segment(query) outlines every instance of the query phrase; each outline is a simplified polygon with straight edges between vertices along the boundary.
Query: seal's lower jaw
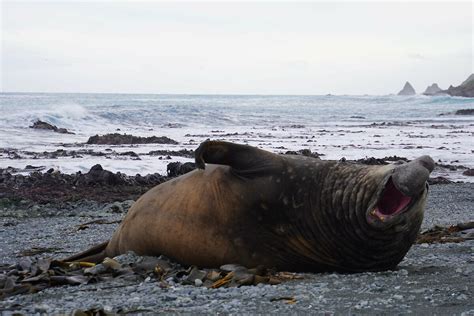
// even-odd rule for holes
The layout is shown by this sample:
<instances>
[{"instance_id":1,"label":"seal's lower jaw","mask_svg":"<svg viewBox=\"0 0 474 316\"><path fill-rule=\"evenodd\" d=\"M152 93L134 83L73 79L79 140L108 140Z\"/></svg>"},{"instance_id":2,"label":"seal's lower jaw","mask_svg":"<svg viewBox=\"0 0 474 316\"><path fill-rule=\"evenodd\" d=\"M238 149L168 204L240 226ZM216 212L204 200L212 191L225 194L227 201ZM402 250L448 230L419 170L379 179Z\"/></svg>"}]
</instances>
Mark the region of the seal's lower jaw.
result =
<instances>
[{"instance_id":1,"label":"seal's lower jaw","mask_svg":"<svg viewBox=\"0 0 474 316\"><path fill-rule=\"evenodd\" d=\"M383 222L397 215L406 212L416 199L415 197L411 197L404 194L396 187L391 177L389 177L380 195L379 196L375 205L370 211L370 215L369 215L372 219L377 219Z\"/></svg>"}]
</instances>

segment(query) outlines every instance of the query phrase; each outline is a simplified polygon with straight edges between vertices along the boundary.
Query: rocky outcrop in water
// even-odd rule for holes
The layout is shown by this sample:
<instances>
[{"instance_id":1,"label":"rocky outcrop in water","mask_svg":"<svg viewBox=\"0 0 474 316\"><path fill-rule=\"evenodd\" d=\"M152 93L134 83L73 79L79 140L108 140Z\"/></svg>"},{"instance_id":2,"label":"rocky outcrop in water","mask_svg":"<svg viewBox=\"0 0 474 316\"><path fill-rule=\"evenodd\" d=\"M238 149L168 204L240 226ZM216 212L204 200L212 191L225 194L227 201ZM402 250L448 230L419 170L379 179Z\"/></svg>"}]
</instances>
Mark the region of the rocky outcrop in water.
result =
<instances>
[{"instance_id":1,"label":"rocky outcrop in water","mask_svg":"<svg viewBox=\"0 0 474 316\"><path fill-rule=\"evenodd\" d=\"M46 122L39 120L35 121L32 126L28 126L31 128L35 129L48 130L59 133L66 134L73 134L75 133L71 132L64 128L59 128L56 126Z\"/></svg>"},{"instance_id":2,"label":"rocky outcrop in water","mask_svg":"<svg viewBox=\"0 0 474 316\"><path fill-rule=\"evenodd\" d=\"M404 86L403 88L397 95L407 96L410 95L415 95L416 93L416 92L410 83L407 81Z\"/></svg>"},{"instance_id":3,"label":"rocky outcrop in water","mask_svg":"<svg viewBox=\"0 0 474 316\"><path fill-rule=\"evenodd\" d=\"M460 109L455 112L455 115L474 115L474 109Z\"/></svg>"},{"instance_id":4,"label":"rocky outcrop in water","mask_svg":"<svg viewBox=\"0 0 474 316\"><path fill-rule=\"evenodd\" d=\"M436 84L438 83L433 83L432 85L428 86L424 92L423 91L423 95L429 95L429 96L433 95L442 94L442 89Z\"/></svg>"},{"instance_id":5,"label":"rocky outcrop in water","mask_svg":"<svg viewBox=\"0 0 474 316\"><path fill-rule=\"evenodd\" d=\"M452 96L471 97L474 97L474 74L471 74L462 84L456 87L455 87L451 85L448 89L443 91L443 92L448 94Z\"/></svg>"},{"instance_id":6,"label":"rocky outcrop in water","mask_svg":"<svg viewBox=\"0 0 474 316\"><path fill-rule=\"evenodd\" d=\"M136 136L125 134L114 133L112 134L108 134L100 136L98 135L93 136L88 139L87 144L113 145L132 144L149 144L153 143L160 144L178 144L178 142L165 136L156 137L158 136L144 137Z\"/></svg>"}]
</instances>

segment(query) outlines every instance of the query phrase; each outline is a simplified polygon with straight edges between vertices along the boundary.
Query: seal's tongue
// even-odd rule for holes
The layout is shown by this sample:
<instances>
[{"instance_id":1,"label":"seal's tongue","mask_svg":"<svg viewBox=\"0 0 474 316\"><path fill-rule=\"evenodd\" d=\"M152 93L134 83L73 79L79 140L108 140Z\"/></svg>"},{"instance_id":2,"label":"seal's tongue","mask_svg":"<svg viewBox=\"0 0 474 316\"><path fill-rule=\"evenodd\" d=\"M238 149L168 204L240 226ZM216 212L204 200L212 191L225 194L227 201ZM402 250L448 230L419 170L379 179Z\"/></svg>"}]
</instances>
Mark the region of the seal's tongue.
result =
<instances>
[{"instance_id":1,"label":"seal's tongue","mask_svg":"<svg viewBox=\"0 0 474 316\"><path fill-rule=\"evenodd\" d=\"M411 202L412 198L403 194L403 193L396 188L391 177L387 183L381 198L378 203L376 207L376 213L383 215L393 215L401 211Z\"/></svg>"}]
</instances>

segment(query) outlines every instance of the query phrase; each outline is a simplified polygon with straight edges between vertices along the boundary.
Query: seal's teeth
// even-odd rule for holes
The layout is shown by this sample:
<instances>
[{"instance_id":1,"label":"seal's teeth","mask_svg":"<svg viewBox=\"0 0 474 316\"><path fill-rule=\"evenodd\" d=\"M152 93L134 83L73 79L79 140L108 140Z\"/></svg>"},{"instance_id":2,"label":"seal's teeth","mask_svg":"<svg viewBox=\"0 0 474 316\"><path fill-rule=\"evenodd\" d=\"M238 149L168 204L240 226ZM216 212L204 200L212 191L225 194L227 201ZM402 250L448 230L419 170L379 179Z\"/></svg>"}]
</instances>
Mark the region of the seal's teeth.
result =
<instances>
[{"instance_id":1,"label":"seal's teeth","mask_svg":"<svg viewBox=\"0 0 474 316\"><path fill-rule=\"evenodd\" d=\"M377 212L378 208L374 208L371 212L370 210L370 215L371 215L377 218L381 221L384 222L385 218L385 216Z\"/></svg>"}]
</instances>

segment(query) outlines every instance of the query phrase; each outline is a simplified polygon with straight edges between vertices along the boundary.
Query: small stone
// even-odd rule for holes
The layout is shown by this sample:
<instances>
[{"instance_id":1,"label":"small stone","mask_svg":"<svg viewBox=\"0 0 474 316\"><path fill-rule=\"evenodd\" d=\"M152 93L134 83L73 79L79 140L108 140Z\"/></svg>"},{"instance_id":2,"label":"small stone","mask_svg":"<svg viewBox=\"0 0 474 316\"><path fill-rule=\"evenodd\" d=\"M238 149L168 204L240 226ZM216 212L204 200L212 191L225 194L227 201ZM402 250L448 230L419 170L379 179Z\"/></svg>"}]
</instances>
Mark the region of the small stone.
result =
<instances>
[{"instance_id":1,"label":"small stone","mask_svg":"<svg viewBox=\"0 0 474 316\"><path fill-rule=\"evenodd\" d=\"M102 263L105 267L110 269L113 270L119 270L121 268L121 264L116 261L116 260L106 257L103 261Z\"/></svg>"},{"instance_id":2,"label":"small stone","mask_svg":"<svg viewBox=\"0 0 474 316\"><path fill-rule=\"evenodd\" d=\"M402 300L403 299L403 295L396 294L392 296L394 297L393 298L397 300Z\"/></svg>"},{"instance_id":3,"label":"small stone","mask_svg":"<svg viewBox=\"0 0 474 316\"><path fill-rule=\"evenodd\" d=\"M461 295L457 296L457 300L467 300L467 296L464 294L459 294Z\"/></svg>"},{"instance_id":4,"label":"small stone","mask_svg":"<svg viewBox=\"0 0 474 316\"><path fill-rule=\"evenodd\" d=\"M412 293L419 294L423 293L427 290L424 288L418 288L420 289L415 289L411 290Z\"/></svg>"},{"instance_id":5,"label":"small stone","mask_svg":"<svg viewBox=\"0 0 474 316\"><path fill-rule=\"evenodd\" d=\"M462 273L463 272L461 268L457 268L455 271L458 273Z\"/></svg>"},{"instance_id":6,"label":"small stone","mask_svg":"<svg viewBox=\"0 0 474 316\"><path fill-rule=\"evenodd\" d=\"M84 274L97 275L103 273L107 270L107 269L108 268L101 264L98 264L94 266L89 268L84 269Z\"/></svg>"},{"instance_id":7,"label":"small stone","mask_svg":"<svg viewBox=\"0 0 474 316\"><path fill-rule=\"evenodd\" d=\"M121 265L129 265L137 262L137 261L139 257L140 256L136 255L133 251L129 251L124 254L114 257L113 259Z\"/></svg>"},{"instance_id":8,"label":"small stone","mask_svg":"<svg viewBox=\"0 0 474 316\"><path fill-rule=\"evenodd\" d=\"M195 282L195 286L199 287L202 286L203 283L202 280L198 279L195 279L194 284Z\"/></svg>"},{"instance_id":9,"label":"small stone","mask_svg":"<svg viewBox=\"0 0 474 316\"><path fill-rule=\"evenodd\" d=\"M367 300L363 300L361 301L360 301L356 304L354 308L357 309L361 309L367 307L369 303Z\"/></svg>"},{"instance_id":10,"label":"small stone","mask_svg":"<svg viewBox=\"0 0 474 316\"><path fill-rule=\"evenodd\" d=\"M50 306L49 306L45 304L37 304L39 305L35 305L34 308L36 312L44 312L42 313L46 312L51 309Z\"/></svg>"},{"instance_id":11,"label":"small stone","mask_svg":"<svg viewBox=\"0 0 474 316\"><path fill-rule=\"evenodd\" d=\"M113 307L108 305L106 305L103 307L104 311L108 312L112 312L113 311Z\"/></svg>"},{"instance_id":12,"label":"small stone","mask_svg":"<svg viewBox=\"0 0 474 316\"><path fill-rule=\"evenodd\" d=\"M140 297L136 296L131 298L128 300L128 301L132 303L136 303L140 302Z\"/></svg>"}]
</instances>

